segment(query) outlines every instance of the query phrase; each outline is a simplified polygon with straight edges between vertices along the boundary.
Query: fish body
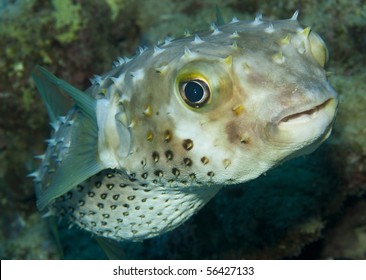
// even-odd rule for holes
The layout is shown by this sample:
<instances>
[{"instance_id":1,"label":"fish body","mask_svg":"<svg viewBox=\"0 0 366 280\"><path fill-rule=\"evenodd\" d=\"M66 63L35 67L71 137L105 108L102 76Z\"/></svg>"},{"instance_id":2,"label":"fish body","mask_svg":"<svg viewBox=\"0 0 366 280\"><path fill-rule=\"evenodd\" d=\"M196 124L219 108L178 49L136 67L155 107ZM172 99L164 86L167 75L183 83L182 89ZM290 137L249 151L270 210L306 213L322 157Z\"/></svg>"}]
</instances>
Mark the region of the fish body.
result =
<instances>
[{"instance_id":1,"label":"fish body","mask_svg":"<svg viewBox=\"0 0 366 280\"><path fill-rule=\"evenodd\" d=\"M169 39L155 47L141 48L133 59L120 59L114 63L114 68L105 74L94 78L92 86L83 93L39 67L35 70L33 77L47 107L54 130L38 170L31 174L34 178L39 209L47 214L64 216L72 223L97 235L118 240L141 240L159 235L180 225L207 203L223 186L242 183L257 177L271 168L291 158L312 152L330 135L338 103L337 95L327 81L324 66L328 58L328 51L322 39L313 31L300 25L295 15L289 20L270 21L257 17L253 22L235 20L218 28L213 25L211 30L174 40ZM58 116L66 110L61 97L65 94L71 96L76 104L62 117Z\"/></svg>"}]
</instances>

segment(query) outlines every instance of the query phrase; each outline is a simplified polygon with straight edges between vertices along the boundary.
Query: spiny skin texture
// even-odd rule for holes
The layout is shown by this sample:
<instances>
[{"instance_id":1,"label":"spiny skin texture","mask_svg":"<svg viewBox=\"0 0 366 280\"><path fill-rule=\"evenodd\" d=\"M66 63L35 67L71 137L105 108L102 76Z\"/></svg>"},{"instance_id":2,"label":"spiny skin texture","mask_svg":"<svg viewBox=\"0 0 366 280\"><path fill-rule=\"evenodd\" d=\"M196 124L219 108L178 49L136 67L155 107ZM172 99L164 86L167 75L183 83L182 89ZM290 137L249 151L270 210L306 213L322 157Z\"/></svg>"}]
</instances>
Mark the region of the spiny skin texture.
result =
<instances>
[{"instance_id":1,"label":"spiny skin texture","mask_svg":"<svg viewBox=\"0 0 366 280\"><path fill-rule=\"evenodd\" d=\"M324 68L328 56L326 46L316 33L300 26L295 17L288 20L268 21L258 17L252 22L233 21L218 28L213 25L210 31L174 40L168 39L157 47L143 49L131 60L119 59L111 71L93 80L93 85L85 92L95 100L95 113L97 137L95 162L101 167L88 179L77 182L61 195L47 196L46 193L58 188L54 178L77 139L94 138L86 133L78 133L94 125L76 104L57 125L40 168L35 173L36 188L41 207L51 214L65 216L73 223L98 235L119 240L141 240L161 234L178 226L195 213L217 193L222 186L240 183L253 179L287 159L312 152L329 136L337 105L337 96L326 80Z\"/></svg>"}]
</instances>

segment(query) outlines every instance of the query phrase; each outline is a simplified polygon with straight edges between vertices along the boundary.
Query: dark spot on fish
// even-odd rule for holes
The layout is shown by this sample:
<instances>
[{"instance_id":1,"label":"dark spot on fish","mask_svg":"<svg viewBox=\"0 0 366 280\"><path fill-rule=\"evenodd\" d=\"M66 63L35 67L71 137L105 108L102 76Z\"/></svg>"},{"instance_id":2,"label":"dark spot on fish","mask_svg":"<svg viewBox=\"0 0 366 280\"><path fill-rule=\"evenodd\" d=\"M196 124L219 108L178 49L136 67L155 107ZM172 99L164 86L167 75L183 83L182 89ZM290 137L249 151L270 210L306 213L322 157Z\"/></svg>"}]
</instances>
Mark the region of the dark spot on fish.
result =
<instances>
[{"instance_id":1,"label":"dark spot on fish","mask_svg":"<svg viewBox=\"0 0 366 280\"><path fill-rule=\"evenodd\" d=\"M153 210L155 208L151 206L150 208L149 206L149 210Z\"/></svg>"},{"instance_id":2,"label":"dark spot on fish","mask_svg":"<svg viewBox=\"0 0 366 280\"><path fill-rule=\"evenodd\" d=\"M168 143L169 142L170 142L172 138L172 134L170 130L166 130L164 133L164 141Z\"/></svg>"},{"instance_id":3,"label":"dark spot on fish","mask_svg":"<svg viewBox=\"0 0 366 280\"><path fill-rule=\"evenodd\" d=\"M152 154L153 161L156 163L158 162L160 157L158 152L156 151L155 150Z\"/></svg>"},{"instance_id":4,"label":"dark spot on fish","mask_svg":"<svg viewBox=\"0 0 366 280\"><path fill-rule=\"evenodd\" d=\"M188 151L192 149L193 147L193 141L190 139L186 139L183 141L183 145L184 149L186 149Z\"/></svg>"},{"instance_id":5,"label":"dark spot on fish","mask_svg":"<svg viewBox=\"0 0 366 280\"><path fill-rule=\"evenodd\" d=\"M193 180L196 179L196 174L195 173L191 173L190 175L189 173L189 177Z\"/></svg>"},{"instance_id":6,"label":"dark spot on fish","mask_svg":"<svg viewBox=\"0 0 366 280\"><path fill-rule=\"evenodd\" d=\"M107 222L103 221L100 223L104 226L108 225L107 224Z\"/></svg>"},{"instance_id":7,"label":"dark spot on fish","mask_svg":"<svg viewBox=\"0 0 366 280\"><path fill-rule=\"evenodd\" d=\"M175 175L177 178L180 174L180 173L179 169L175 168L172 168L172 172L174 176Z\"/></svg>"},{"instance_id":8,"label":"dark spot on fish","mask_svg":"<svg viewBox=\"0 0 366 280\"><path fill-rule=\"evenodd\" d=\"M125 203L124 205L123 203L123 207L128 208L130 207L129 204Z\"/></svg>"},{"instance_id":9,"label":"dark spot on fish","mask_svg":"<svg viewBox=\"0 0 366 280\"><path fill-rule=\"evenodd\" d=\"M152 190L150 189L145 189L144 192L150 192Z\"/></svg>"},{"instance_id":10,"label":"dark spot on fish","mask_svg":"<svg viewBox=\"0 0 366 280\"><path fill-rule=\"evenodd\" d=\"M154 179L153 182L153 184L158 184L159 181L156 179Z\"/></svg>"},{"instance_id":11,"label":"dark spot on fish","mask_svg":"<svg viewBox=\"0 0 366 280\"><path fill-rule=\"evenodd\" d=\"M207 174L208 176L212 178L215 174L214 173L213 171L209 171Z\"/></svg>"},{"instance_id":12,"label":"dark spot on fish","mask_svg":"<svg viewBox=\"0 0 366 280\"><path fill-rule=\"evenodd\" d=\"M88 215L95 215L97 213L95 211L89 210Z\"/></svg>"},{"instance_id":13,"label":"dark spot on fish","mask_svg":"<svg viewBox=\"0 0 366 280\"><path fill-rule=\"evenodd\" d=\"M123 212L123 216L129 216L129 212Z\"/></svg>"},{"instance_id":14,"label":"dark spot on fish","mask_svg":"<svg viewBox=\"0 0 366 280\"><path fill-rule=\"evenodd\" d=\"M160 170L156 170L154 173L155 175L159 177L163 177L163 172Z\"/></svg>"},{"instance_id":15,"label":"dark spot on fish","mask_svg":"<svg viewBox=\"0 0 366 280\"><path fill-rule=\"evenodd\" d=\"M110 206L111 210L115 210L117 207L117 205L112 205Z\"/></svg>"},{"instance_id":16,"label":"dark spot on fish","mask_svg":"<svg viewBox=\"0 0 366 280\"><path fill-rule=\"evenodd\" d=\"M106 185L109 190L112 190L114 188L114 184L108 184Z\"/></svg>"},{"instance_id":17,"label":"dark spot on fish","mask_svg":"<svg viewBox=\"0 0 366 280\"><path fill-rule=\"evenodd\" d=\"M156 214L158 215L156 216L161 216L163 214L160 212Z\"/></svg>"},{"instance_id":18,"label":"dark spot on fish","mask_svg":"<svg viewBox=\"0 0 366 280\"><path fill-rule=\"evenodd\" d=\"M128 196L127 199L131 201L135 199L135 196Z\"/></svg>"},{"instance_id":19,"label":"dark spot on fish","mask_svg":"<svg viewBox=\"0 0 366 280\"><path fill-rule=\"evenodd\" d=\"M145 219L145 215L139 215L139 217L143 219L144 217Z\"/></svg>"},{"instance_id":20,"label":"dark spot on fish","mask_svg":"<svg viewBox=\"0 0 366 280\"><path fill-rule=\"evenodd\" d=\"M71 199L73 194L71 193L73 192L69 191L66 193L67 198L70 199Z\"/></svg>"},{"instance_id":21,"label":"dark spot on fish","mask_svg":"<svg viewBox=\"0 0 366 280\"><path fill-rule=\"evenodd\" d=\"M100 188L102 184L102 182L100 181L96 181L94 185L95 185L96 188Z\"/></svg>"},{"instance_id":22,"label":"dark spot on fish","mask_svg":"<svg viewBox=\"0 0 366 280\"><path fill-rule=\"evenodd\" d=\"M140 210L140 206L136 206L135 209L136 210Z\"/></svg>"},{"instance_id":23,"label":"dark spot on fish","mask_svg":"<svg viewBox=\"0 0 366 280\"><path fill-rule=\"evenodd\" d=\"M113 178L114 176L115 175L111 173L107 173L106 177L107 176L109 178Z\"/></svg>"},{"instance_id":24,"label":"dark spot on fish","mask_svg":"<svg viewBox=\"0 0 366 280\"><path fill-rule=\"evenodd\" d=\"M146 172L141 175L141 176L143 179L147 179L148 175L148 173Z\"/></svg>"},{"instance_id":25,"label":"dark spot on fish","mask_svg":"<svg viewBox=\"0 0 366 280\"><path fill-rule=\"evenodd\" d=\"M123 221L123 219L118 218L117 221L118 223L122 223Z\"/></svg>"},{"instance_id":26,"label":"dark spot on fish","mask_svg":"<svg viewBox=\"0 0 366 280\"><path fill-rule=\"evenodd\" d=\"M209 163L209 159L205 156L201 158L201 162L205 165Z\"/></svg>"},{"instance_id":27,"label":"dark spot on fish","mask_svg":"<svg viewBox=\"0 0 366 280\"><path fill-rule=\"evenodd\" d=\"M96 226L96 222L92 221L91 220L91 224L94 228Z\"/></svg>"},{"instance_id":28,"label":"dark spot on fish","mask_svg":"<svg viewBox=\"0 0 366 280\"><path fill-rule=\"evenodd\" d=\"M141 198L141 202L146 202L147 200L147 198L143 198L142 200Z\"/></svg>"},{"instance_id":29,"label":"dark spot on fish","mask_svg":"<svg viewBox=\"0 0 366 280\"><path fill-rule=\"evenodd\" d=\"M138 233L138 231L136 230L131 230L131 233L134 234Z\"/></svg>"},{"instance_id":30,"label":"dark spot on fish","mask_svg":"<svg viewBox=\"0 0 366 280\"><path fill-rule=\"evenodd\" d=\"M85 205L85 201L83 200L79 200L78 203L79 206L84 206Z\"/></svg>"},{"instance_id":31,"label":"dark spot on fish","mask_svg":"<svg viewBox=\"0 0 366 280\"><path fill-rule=\"evenodd\" d=\"M173 158L173 152L171 150L167 150L166 152L165 150L165 155L167 159L168 160L172 160Z\"/></svg>"},{"instance_id":32,"label":"dark spot on fish","mask_svg":"<svg viewBox=\"0 0 366 280\"><path fill-rule=\"evenodd\" d=\"M97 205L99 209L100 209L104 208L104 204L102 203L98 203Z\"/></svg>"},{"instance_id":33,"label":"dark spot on fish","mask_svg":"<svg viewBox=\"0 0 366 280\"><path fill-rule=\"evenodd\" d=\"M89 193L88 191L88 196L90 197L94 197L95 195L95 193L90 191Z\"/></svg>"},{"instance_id":34,"label":"dark spot on fish","mask_svg":"<svg viewBox=\"0 0 366 280\"><path fill-rule=\"evenodd\" d=\"M82 192L84 188L82 185L77 185L77 190L78 192Z\"/></svg>"},{"instance_id":35,"label":"dark spot on fish","mask_svg":"<svg viewBox=\"0 0 366 280\"><path fill-rule=\"evenodd\" d=\"M136 177L136 173L132 173L129 175L129 179L131 182L135 182L137 180Z\"/></svg>"},{"instance_id":36,"label":"dark spot on fish","mask_svg":"<svg viewBox=\"0 0 366 280\"><path fill-rule=\"evenodd\" d=\"M115 200L119 200L118 199L120 195L118 194L114 195L113 194L113 199Z\"/></svg>"},{"instance_id":37,"label":"dark spot on fish","mask_svg":"<svg viewBox=\"0 0 366 280\"><path fill-rule=\"evenodd\" d=\"M122 188L128 187L127 186L127 185L123 183L121 183L118 185Z\"/></svg>"},{"instance_id":38,"label":"dark spot on fish","mask_svg":"<svg viewBox=\"0 0 366 280\"><path fill-rule=\"evenodd\" d=\"M183 161L186 167L187 166L189 167L192 166L192 160L189 158L184 158Z\"/></svg>"},{"instance_id":39,"label":"dark spot on fish","mask_svg":"<svg viewBox=\"0 0 366 280\"><path fill-rule=\"evenodd\" d=\"M106 199L107 195L108 194L104 193L100 195L101 199Z\"/></svg>"},{"instance_id":40,"label":"dark spot on fish","mask_svg":"<svg viewBox=\"0 0 366 280\"><path fill-rule=\"evenodd\" d=\"M107 219L111 216L108 214L103 214L102 216Z\"/></svg>"}]
</instances>

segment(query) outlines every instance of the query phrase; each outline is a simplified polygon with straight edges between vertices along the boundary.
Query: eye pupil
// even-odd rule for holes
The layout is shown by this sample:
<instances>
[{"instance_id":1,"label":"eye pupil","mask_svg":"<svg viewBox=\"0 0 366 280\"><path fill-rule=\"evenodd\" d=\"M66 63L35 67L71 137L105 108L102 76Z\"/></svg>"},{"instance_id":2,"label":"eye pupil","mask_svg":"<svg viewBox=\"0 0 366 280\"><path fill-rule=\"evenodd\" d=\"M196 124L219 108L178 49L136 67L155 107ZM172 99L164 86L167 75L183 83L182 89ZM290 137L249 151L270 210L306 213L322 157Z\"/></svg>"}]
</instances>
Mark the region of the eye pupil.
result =
<instances>
[{"instance_id":1,"label":"eye pupil","mask_svg":"<svg viewBox=\"0 0 366 280\"><path fill-rule=\"evenodd\" d=\"M201 84L200 84L196 81L189 81L186 85L184 89L185 97L189 102L194 103L201 101L205 93L204 94L204 90Z\"/></svg>"},{"instance_id":2,"label":"eye pupil","mask_svg":"<svg viewBox=\"0 0 366 280\"><path fill-rule=\"evenodd\" d=\"M210 90L208 84L203 80L198 79L196 80L192 80L184 82L179 83L179 88L180 94L184 102L189 106L193 108L200 108L204 106L205 104L209 102L210 96Z\"/></svg>"}]
</instances>

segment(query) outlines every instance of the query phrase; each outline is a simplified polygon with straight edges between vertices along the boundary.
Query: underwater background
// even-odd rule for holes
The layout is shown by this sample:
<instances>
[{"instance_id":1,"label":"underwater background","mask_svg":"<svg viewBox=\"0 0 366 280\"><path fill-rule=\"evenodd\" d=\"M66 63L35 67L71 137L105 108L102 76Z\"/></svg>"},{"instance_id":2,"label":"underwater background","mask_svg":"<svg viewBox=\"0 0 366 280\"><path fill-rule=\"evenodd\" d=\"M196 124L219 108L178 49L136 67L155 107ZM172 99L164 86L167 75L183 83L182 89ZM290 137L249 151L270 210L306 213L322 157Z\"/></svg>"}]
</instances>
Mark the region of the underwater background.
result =
<instances>
[{"instance_id":1,"label":"underwater background","mask_svg":"<svg viewBox=\"0 0 366 280\"><path fill-rule=\"evenodd\" d=\"M268 172L259 178L246 184L224 188L197 214L177 229L158 237L137 243L127 242L122 244L121 257L129 259L361 259L366 259L366 1L360 0L260 1L240 0L219 1L203 0L161 0L157 1L107 0L0 0L0 259L106 259L105 255L90 233L74 228L69 229L66 223L58 222L58 230L44 220L36 209L33 181L25 176L34 170L38 163L33 157L44 152L50 129L47 114L30 76L35 65L39 64L81 90L90 86L89 77L109 70L113 61L119 56L132 56L139 45L153 44L166 36L180 37L186 29L193 31L207 29L216 18L216 7L219 7L225 20L229 21L234 16L242 20L252 20L259 11L265 18L276 19L290 18L296 9L300 10L299 21L306 26L310 26L323 37L329 49L331 59L327 69L330 73L329 81L340 96L339 110L332 135L319 149L310 155L292 160Z\"/></svg>"}]
</instances>

